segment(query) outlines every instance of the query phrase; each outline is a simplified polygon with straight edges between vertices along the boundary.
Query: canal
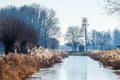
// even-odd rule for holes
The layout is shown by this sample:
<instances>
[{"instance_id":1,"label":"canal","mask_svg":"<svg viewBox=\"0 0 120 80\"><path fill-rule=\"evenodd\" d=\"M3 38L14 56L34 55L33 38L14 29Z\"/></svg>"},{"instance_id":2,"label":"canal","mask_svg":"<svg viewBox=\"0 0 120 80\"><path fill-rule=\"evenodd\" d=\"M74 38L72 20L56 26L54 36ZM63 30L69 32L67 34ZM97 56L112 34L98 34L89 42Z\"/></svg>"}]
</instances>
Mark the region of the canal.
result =
<instances>
[{"instance_id":1,"label":"canal","mask_svg":"<svg viewBox=\"0 0 120 80\"><path fill-rule=\"evenodd\" d=\"M69 56L68 58L64 59L62 63L55 64L54 66L50 68L42 69L39 71L38 72L38 73L33 74L31 78L27 78L26 80L120 80L120 76L116 75L113 70L112 70L105 68L101 65L100 65L98 61L95 61L87 56Z\"/></svg>"}]
</instances>

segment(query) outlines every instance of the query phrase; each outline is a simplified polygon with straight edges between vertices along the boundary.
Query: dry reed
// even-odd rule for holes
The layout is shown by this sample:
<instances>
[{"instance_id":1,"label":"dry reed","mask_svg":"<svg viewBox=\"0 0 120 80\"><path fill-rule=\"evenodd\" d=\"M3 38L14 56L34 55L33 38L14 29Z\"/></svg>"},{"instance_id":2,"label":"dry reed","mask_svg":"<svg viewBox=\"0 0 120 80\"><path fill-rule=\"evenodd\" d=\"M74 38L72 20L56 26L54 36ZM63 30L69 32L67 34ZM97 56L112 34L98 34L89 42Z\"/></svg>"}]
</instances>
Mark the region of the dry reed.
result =
<instances>
[{"instance_id":1,"label":"dry reed","mask_svg":"<svg viewBox=\"0 0 120 80\"><path fill-rule=\"evenodd\" d=\"M0 56L0 80L23 80L29 75L31 75L37 71L41 68L51 67L54 63L61 62L62 58L67 57L66 51L55 51L47 49L41 48L42 47L38 48L36 47L32 49L30 54L28 55L29 54L24 55L26 54L9 53L8 55L4 56Z\"/></svg>"},{"instance_id":2,"label":"dry reed","mask_svg":"<svg viewBox=\"0 0 120 80\"><path fill-rule=\"evenodd\" d=\"M120 70L120 49L116 49L118 50L113 50L99 51L100 50L95 51L91 51L89 54L90 57L96 60L98 60L106 67L107 67L118 70L119 68Z\"/></svg>"}]
</instances>

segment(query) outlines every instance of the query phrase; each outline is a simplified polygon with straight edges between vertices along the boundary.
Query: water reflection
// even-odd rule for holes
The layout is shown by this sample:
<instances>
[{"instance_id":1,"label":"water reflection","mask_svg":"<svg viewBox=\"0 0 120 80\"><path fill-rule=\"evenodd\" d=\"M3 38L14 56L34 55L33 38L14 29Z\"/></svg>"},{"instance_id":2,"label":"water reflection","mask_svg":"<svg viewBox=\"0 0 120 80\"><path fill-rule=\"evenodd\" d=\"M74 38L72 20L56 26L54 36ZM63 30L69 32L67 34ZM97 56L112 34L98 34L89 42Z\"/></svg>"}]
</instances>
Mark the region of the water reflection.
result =
<instances>
[{"instance_id":1,"label":"water reflection","mask_svg":"<svg viewBox=\"0 0 120 80\"><path fill-rule=\"evenodd\" d=\"M71 57L67 58L63 61L63 63L56 64L54 67L45 69L41 69L38 73L36 73L31 77L33 78L29 78L25 80L120 80L120 77L114 74L113 71L106 68L103 68L103 66L101 66L98 62L93 60L88 57L84 56L69 56Z\"/></svg>"}]
</instances>

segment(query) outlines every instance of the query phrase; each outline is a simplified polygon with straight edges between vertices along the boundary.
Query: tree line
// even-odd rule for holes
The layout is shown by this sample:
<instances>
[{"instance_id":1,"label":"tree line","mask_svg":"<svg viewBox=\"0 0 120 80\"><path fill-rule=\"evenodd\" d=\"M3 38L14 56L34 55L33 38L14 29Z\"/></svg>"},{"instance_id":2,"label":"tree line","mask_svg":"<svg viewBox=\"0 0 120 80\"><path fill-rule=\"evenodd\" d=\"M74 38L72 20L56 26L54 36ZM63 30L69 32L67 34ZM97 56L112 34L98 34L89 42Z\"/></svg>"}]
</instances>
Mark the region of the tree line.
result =
<instances>
[{"instance_id":1,"label":"tree line","mask_svg":"<svg viewBox=\"0 0 120 80\"><path fill-rule=\"evenodd\" d=\"M28 53L28 51L27 50L32 48L37 45L40 46L45 47L43 48L57 49L59 45L59 41L56 39L60 34L59 21L54 10L53 9L49 9L45 7L42 7L36 4L33 4L28 6L26 5L21 7L9 6L0 9L0 42L3 43L3 44L5 48L5 53L7 54L9 52L14 52L16 50L17 52L24 53Z\"/></svg>"},{"instance_id":2,"label":"tree line","mask_svg":"<svg viewBox=\"0 0 120 80\"><path fill-rule=\"evenodd\" d=\"M100 31L102 32L94 30L92 32L88 33L87 34L87 43L88 49L92 50L99 49L99 50L112 49L120 48L120 30L117 28L112 31L114 32L108 31ZM68 29L65 36L65 40L68 42L65 44L71 47L73 51L75 51L81 46L85 46L85 39L83 35L85 35L84 31L86 30L83 30L82 32L82 27L78 26L70 26L70 28L68 28ZM120 1L118 0L102 0L103 3L101 4L105 11L105 14L117 16L119 17L120 15Z\"/></svg>"},{"instance_id":3,"label":"tree line","mask_svg":"<svg viewBox=\"0 0 120 80\"><path fill-rule=\"evenodd\" d=\"M113 49L120 48L120 30L116 28L116 29L113 30L113 32L109 30L107 31L100 31L92 30L91 32L87 33L87 44L88 50L100 50ZM67 31L65 37L66 43L67 41L66 45L71 47L73 51L78 51L81 46L85 47L83 46L85 46L85 41L84 34L85 36L84 30L81 30L83 29L79 26L70 26Z\"/></svg>"}]
</instances>

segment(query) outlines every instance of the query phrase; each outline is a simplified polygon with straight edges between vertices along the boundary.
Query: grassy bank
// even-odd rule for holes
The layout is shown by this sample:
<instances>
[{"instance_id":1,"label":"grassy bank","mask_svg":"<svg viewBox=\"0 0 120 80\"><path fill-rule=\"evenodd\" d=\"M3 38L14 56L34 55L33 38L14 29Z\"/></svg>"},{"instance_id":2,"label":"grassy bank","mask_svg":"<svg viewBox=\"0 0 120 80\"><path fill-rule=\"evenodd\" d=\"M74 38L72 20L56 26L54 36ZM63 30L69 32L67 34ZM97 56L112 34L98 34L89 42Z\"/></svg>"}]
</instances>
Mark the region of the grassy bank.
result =
<instances>
[{"instance_id":1,"label":"grassy bank","mask_svg":"<svg viewBox=\"0 0 120 80\"><path fill-rule=\"evenodd\" d=\"M75 51L77 52L71 51L69 51L69 55L76 56L87 56L89 55L85 52Z\"/></svg>"},{"instance_id":2,"label":"grassy bank","mask_svg":"<svg viewBox=\"0 0 120 80\"><path fill-rule=\"evenodd\" d=\"M108 67L112 69L119 70L120 68L120 49L116 50L112 50L100 51L91 51L89 54L90 57L96 60L100 61L100 63L101 63L105 66L103 67Z\"/></svg>"},{"instance_id":3,"label":"grassy bank","mask_svg":"<svg viewBox=\"0 0 120 80\"><path fill-rule=\"evenodd\" d=\"M31 75L37 71L41 68L51 67L54 63L61 62L62 58L67 57L67 55L65 51L54 51L46 49L40 48L34 48L31 52L31 54L27 55L24 54L10 53L7 55L3 57L1 55L0 60L0 80L21 80L25 79L28 75Z\"/></svg>"}]
</instances>

